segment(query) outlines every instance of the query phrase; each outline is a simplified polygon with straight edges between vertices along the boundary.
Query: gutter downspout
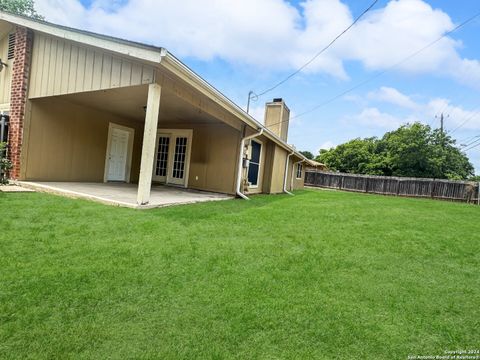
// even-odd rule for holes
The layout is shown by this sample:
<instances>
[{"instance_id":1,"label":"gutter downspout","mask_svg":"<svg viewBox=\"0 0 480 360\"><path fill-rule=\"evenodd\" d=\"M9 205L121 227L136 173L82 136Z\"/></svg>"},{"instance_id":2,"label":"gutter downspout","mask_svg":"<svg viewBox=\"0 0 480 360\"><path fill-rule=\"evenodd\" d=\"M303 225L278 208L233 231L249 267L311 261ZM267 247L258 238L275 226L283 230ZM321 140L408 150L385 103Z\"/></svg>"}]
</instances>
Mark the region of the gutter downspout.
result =
<instances>
[{"instance_id":1,"label":"gutter downspout","mask_svg":"<svg viewBox=\"0 0 480 360\"><path fill-rule=\"evenodd\" d=\"M289 160L292 155L294 155L294 152L291 153L287 155L287 156L285 168L284 183L283 188L283 192L288 194L292 196L294 196L294 194L288 191L287 192L286 186L287 188L287 182L288 172ZM293 175L293 171L292 169L292 173Z\"/></svg>"},{"instance_id":2,"label":"gutter downspout","mask_svg":"<svg viewBox=\"0 0 480 360\"><path fill-rule=\"evenodd\" d=\"M242 176L244 153L245 142L248 140L255 138L262 135L264 131L263 127L258 133L242 138L240 145L240 150L238 168L236 187L236 194L242 198L246 200L250 200L246 195L241 192L240 187L241 189Z\"/></svg>"}]
</instances>

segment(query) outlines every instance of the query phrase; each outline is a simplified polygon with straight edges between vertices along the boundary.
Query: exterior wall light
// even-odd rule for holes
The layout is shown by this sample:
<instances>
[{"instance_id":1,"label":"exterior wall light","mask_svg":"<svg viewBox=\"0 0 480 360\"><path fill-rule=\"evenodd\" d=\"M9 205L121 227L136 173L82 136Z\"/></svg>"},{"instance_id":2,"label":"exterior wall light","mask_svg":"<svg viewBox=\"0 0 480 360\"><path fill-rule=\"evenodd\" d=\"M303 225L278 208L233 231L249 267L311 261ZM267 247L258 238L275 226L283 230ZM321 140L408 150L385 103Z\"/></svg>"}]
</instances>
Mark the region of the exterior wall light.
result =
<instances>
[{"instance_id":1,"label":"exterior wall light","mask_svg":"<svg viewBox=\"0 0 480 360\"><path fill-rule=\"evenodd\" d=\"M2 71L4 67L8 67L8 65L1 60L3 59L0 59L0 72Z\"/></svg>"}]
</instances>

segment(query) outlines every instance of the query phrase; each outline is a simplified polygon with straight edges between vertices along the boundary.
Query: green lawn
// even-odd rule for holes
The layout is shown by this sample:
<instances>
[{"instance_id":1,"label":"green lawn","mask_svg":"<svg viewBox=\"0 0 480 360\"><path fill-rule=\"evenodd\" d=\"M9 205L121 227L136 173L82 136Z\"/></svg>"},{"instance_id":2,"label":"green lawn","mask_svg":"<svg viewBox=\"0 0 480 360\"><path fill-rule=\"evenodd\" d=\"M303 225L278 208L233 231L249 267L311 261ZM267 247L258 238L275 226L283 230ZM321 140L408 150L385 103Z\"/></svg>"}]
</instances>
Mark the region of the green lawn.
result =
<instances>
[{"instance_id":1,"label":"green lawn","mask_svg":"<svg viewBox=\"0 0 480 360\"><path fill-rule=\"evenodd\" d=\"M407 359L408 355L438 355L449 349L480 348L480 207L444 202L314 190L298 192L296 196L259 196L248 202L239 200L208 203L145 211L109 207L94 203L41 194L0 194L0 359L382 359Z\"/></svg>"}]
</instances>

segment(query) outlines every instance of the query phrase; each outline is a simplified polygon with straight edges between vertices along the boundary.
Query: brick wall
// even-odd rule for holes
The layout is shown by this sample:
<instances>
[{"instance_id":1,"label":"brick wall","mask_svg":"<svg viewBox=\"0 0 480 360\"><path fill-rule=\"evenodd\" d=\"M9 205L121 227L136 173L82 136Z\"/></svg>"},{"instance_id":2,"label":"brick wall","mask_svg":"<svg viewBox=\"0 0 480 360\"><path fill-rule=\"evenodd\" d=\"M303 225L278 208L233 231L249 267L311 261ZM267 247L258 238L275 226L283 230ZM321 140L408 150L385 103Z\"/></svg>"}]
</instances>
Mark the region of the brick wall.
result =
<instances>
[{"instance_id":1,"label":"brick wall","mask_svg":"<svg viewBox=\"0 0 480 360\"><path fill-rule=\"evenodd\" d=\"M33 38L33 34L31 30L17 26L15 30L16 34L15 47L15 55L12 72L11 95L10 105L9 144L9 157L13 165L10 175L11 180L20 178L21 155L23 136L23 129L27 100L27 90L29 77Z\"/></svg>"}]
</instances>

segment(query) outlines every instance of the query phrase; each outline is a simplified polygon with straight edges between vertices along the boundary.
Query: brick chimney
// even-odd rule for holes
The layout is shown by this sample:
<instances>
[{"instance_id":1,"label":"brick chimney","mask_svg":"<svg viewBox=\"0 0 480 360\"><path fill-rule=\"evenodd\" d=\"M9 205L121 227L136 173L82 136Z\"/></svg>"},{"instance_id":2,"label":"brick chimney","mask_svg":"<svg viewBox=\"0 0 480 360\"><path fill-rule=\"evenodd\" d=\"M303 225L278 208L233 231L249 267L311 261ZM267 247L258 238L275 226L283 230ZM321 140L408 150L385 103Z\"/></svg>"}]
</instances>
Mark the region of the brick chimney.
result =
<instances>
[{"instance_id":1,"label":"brick chimney","mask_svg":"<svg viewBox=\"0 0 480 360\"><path fill-rule=\"evenodd\" d=\"M266 103L265 116L265 126L280 138L286 142L288 137L289 121L290 115L290 111L283 100L282 98L277 98L270 102Z\"/></svg>"}]
</instances>

